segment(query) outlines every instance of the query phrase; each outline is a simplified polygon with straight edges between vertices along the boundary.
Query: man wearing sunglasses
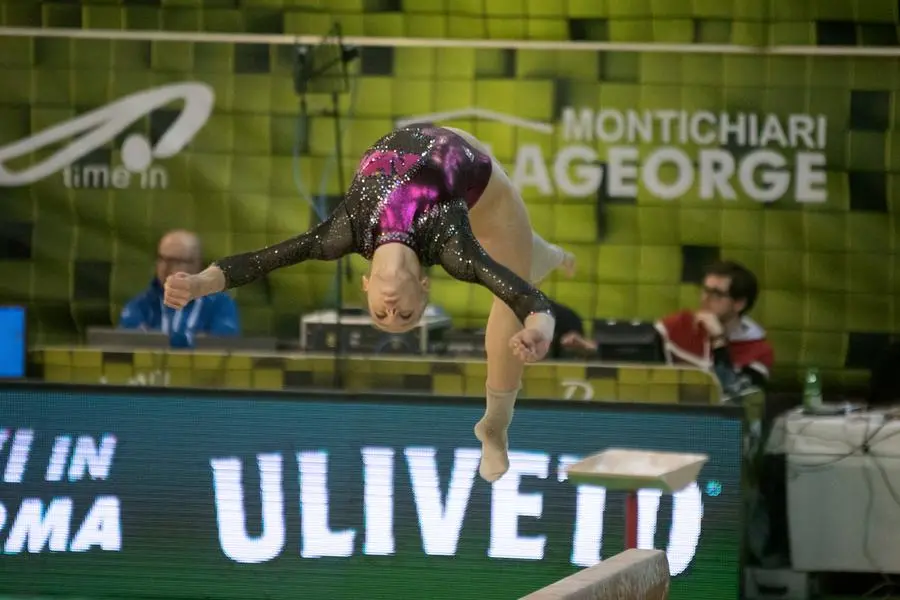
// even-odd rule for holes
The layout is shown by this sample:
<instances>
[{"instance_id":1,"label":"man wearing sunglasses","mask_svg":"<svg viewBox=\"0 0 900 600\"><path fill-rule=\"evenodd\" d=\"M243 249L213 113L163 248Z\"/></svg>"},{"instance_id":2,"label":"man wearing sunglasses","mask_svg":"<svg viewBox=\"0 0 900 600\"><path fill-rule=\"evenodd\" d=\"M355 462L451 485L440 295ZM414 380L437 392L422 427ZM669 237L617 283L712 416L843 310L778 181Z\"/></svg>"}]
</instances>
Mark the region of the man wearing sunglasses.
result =
<instances>
[{"instance_id":1,"label":"man wearing sunglasses","mask_svg":"<svg viewBox=\"0 0 900 600\"><path fill-rule=\"evenodd\" d=\"M169 275L178 272L197 273L203 268L200 242L195 233L176 229L165 234L159 242L154 275L147 289L127 303L122 312L119 324L119 328L161 331L169 336L172 347L193 347L196 334L201 333L218 336L237 335L240 331L237 307L232 297L225 293L215 294L194 300L177 311L163 304L163 284Z\"/></svg>"},{"instance_id":2,"label":"man wearing sunglasses","mask_svg":"<svg viewBox=\"0 0 900 600\"><path fill-rule=\"evenodd\" d=\"M761 387L767 382L774 357L773 350L762 327L746 315L754 306L758 293L757 279L753 273L741 264L730 261L720 261L708 267L703 278L700 307L698 311L680 311L658 321L656 326L664 340L666 355L669 362L687 363L716 373L727 393L748 383Z\"/></svg>"}]
</instances>

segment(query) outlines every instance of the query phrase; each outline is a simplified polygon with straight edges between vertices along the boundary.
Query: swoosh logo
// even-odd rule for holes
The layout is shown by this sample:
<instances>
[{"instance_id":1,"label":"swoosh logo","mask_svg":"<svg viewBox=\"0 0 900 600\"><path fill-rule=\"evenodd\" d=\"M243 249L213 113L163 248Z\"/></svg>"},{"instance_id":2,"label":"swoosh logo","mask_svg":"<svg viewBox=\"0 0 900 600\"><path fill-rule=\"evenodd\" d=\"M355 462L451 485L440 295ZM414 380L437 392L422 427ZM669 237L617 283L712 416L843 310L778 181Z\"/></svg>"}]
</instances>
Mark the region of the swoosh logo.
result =
<instances>
[{"instance_id":1,"label":"swoosh logo","mask_svg":"<svg viewBox=\"0 0 900 600\"><path fill-rule=\"evenodd\" d=\"M152 151L153 158L168 158L182 150L205 124L211 114L214 102L214 93L211 87L202 83L178 83L136 93L71 120L48 128L30 137L0 147L0 186L13 186L30 184L54 174L112 140L133 123L157 109L177 100L184 100L184 106L179 116L162 136ZM42 162L20 171L12 171L7 168L7 162L24 156L49 145L69 139L80 134L84 134Z\"/></svg>"}]
</instances>

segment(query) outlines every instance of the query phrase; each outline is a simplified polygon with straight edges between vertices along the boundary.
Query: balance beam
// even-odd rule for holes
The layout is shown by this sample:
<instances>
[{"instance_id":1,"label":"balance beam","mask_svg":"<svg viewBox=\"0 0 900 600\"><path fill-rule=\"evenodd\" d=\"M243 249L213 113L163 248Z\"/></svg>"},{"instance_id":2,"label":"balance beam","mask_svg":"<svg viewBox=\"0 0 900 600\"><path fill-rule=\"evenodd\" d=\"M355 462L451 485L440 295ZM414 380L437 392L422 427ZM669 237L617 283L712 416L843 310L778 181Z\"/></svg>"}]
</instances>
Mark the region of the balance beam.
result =
<instances>
[{"instance_id":1,"label":"balance beam","mask_svg":"<svg viewBox=\"0 0 900 600\"><path fill-rule=\"evenodd\" d=\"M542 589L525 596L519 600L667 600L670 582L669 567L665 551L630 549L554 583Z\"/></svg>"}]
</instances>

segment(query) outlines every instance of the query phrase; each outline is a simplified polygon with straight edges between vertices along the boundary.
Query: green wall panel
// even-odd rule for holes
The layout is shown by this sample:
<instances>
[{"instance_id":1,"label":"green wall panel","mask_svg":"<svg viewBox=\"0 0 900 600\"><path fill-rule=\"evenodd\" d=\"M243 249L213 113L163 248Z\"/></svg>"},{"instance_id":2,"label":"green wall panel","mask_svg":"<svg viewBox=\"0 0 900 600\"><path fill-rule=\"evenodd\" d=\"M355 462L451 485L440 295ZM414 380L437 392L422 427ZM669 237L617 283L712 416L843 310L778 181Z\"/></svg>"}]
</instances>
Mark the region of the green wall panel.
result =
<instances>
[{"instance_id":1,"label":"green wall panel","mask_svg":"<svg viewBox=\"0 0 900 600\"><path fill-rule=\"evenodd\" d=\"M522 188L536 229L545 237L573 248L582 267L574 281L552 277L546 290L581 311L585 319L653 317L697 300L697 288L683 277L692 247L743 261L757 272L764 291L754 315L772 333L781 366L789 371L810 363L838 372L849 365L861 334L892 334L900 321L900 279L896 240L900 226L897 64L895 59L817 58L417 48L363 49L363 58L351 67L354 92L341 95L341 109L346 115L342 163L348 177L366 146L401 120L444 111L463 111L443 123L465 127L488 142ZM0 148L138 92L173 83L198 82L210 86L215 97L212 115L182 151L153 161L150 177L124 174L122 144L131 133L155 143L183 106L176 101L133 119L121 133L68 170L57 171L28 184L0 186L9 224L7 238L26 236L28 249L6 242L0 261L3 300L33 302L33 332L41 342L75 337L91 319L109 320L149 278L156 239L167 227L193 227L202 234L209 259L282 239L308 227L314 220L305 196L340 196L329 96L312 93L308 122L298 123L299 101L291 82L290 47L209 43L74 40L0 36L0 69L8 92L0 95ZM650 140L571 140L563 118L565 110L657 111L764 116L771 113L787 124L797 113L827 120L825 135L826 201L804 204L796 200L796 176L774 202L760 203L745 186L737 185L732 198L701 197L705 185L696 177L673 200L660 196L644 176L624 198L610 193L611 161L632 147L641 175L662 147L684 151L691 170L698 170L704 152L720 151L739 160L754 148L693 139L664 139L658 122ZM598 19L658 22L700 17L807 23L819 16L773 3L756 12L749 3L570 2L549 13L538 1L492 4L489 19L559 20L596 10ZM267 332L285 315L317 307L330 298L333 264L301 265L236 294L252 331ZM436 293L462 324L479 324L487 311L482 295L435 272ZM559 178L582 182L598 173L584 157L557 170L554 161L578 144L607 166L595 190L567 193ZM6 4L2 12L5 22L19 24L35 15L58 22L73 18L69 9ZM81 12L113 23L113 13L155 15L170 8L83 5ZM468 15L454 3L440 3L441 10L411 9L403 18L481 18L480 8ZM16 172L40 163L69 141L5 161L4 167ZM895 2L872 13L868 3L851 3L850 15L892 20ZM178 23L207 23L215 12L198 3ZM265 6L246 2L240 21L265 17ZM679 172L669 163L659 169L661 184L672 184ZM300 14L311 3L283 2L283 14ZM110 177L98 187L85 184L100 166ZM793 169L798 149L773 147ZM340 15L352 17L358 3L347 2ZM355 280L364 266L355 261ZM499 120L475 109L501 114Z\"/></svg>"}]
</instances>

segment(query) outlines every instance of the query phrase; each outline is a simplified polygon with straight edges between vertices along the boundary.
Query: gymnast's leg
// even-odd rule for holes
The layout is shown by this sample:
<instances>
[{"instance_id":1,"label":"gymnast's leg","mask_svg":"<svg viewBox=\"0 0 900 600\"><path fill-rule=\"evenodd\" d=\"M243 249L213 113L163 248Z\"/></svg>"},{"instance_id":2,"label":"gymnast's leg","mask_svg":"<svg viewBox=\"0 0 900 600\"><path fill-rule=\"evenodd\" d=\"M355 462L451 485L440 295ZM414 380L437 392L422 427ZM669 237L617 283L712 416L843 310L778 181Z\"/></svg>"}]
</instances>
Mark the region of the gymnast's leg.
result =
<instances>
[{"instance_id":1,"label":"gymnast's leg","mask_svg":"<svg viewBox=\"0 0 900 600\"><path fill-rule=\"evenodd\" d=\"M475 428L475 434L482 443L481 476L491 482L500 478L509 469L507 430L512 420L515 402L521 386L524 363L514 355L509 345L510 339L522 329L522 325L509 307L499 299L494 298L487 324L485 345L487 356L486 412ZM490 215L482 213L476 232L485 250L497 261L524 278L528 278L531 272L534 240L528 215L524 205L514 193L500 193L489 199Z\"/></svg>"},{"instance_id":2,"label":"gymnast's leg","mask_svg":"<svg viewBox=\"0 0 900 600\"><path fill-rule=\"evenodd\" d=\"M509 469L507 430L512 420L514 407L521 384L524 365L512 352L508 341L523 328L517 317L504 302L494 297L488 320L485 343L487 355L486 412L475 428L476 437L482 442L482 456L479 472L486 481L493 482L500 478ZM512 212L517 215L512 221L514 227L503 228L505 235L485 238L481 243L493 258L523 277L530 273L532 282L538 283L554 269L561 267L570 272L574 269L574 256L558 247L547 242L533 232L523 203L517 197L506 200L513 203Z\"/></svg>"},{"instance_id":3,"label":"gymnast's leg","mask_svg":"<svg viewBox=\"0 0 900 600\"><path fill-rule=\"evenodd\" d=\"M487 356L486 406L485 414L475 427L475 435L482 443L482 456L479 470L481 477L490 482L497 481L509 468L507 431L512 420L516 399L521 386L521 381L524 365L512 352L509 346L509 341L521 328L517 318L505 304L495 298L489 315L485 341Z\"/></svg>"}]
</instances>

